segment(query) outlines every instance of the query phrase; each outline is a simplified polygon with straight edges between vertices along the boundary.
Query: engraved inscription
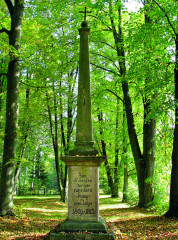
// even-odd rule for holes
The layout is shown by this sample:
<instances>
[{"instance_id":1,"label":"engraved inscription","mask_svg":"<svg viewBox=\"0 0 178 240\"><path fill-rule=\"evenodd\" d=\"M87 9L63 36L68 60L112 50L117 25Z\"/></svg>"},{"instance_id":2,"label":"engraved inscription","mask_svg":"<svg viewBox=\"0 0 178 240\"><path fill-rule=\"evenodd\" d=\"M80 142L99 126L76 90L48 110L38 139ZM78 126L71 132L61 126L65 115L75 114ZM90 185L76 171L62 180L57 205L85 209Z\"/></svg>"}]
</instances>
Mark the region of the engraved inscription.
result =
<instances>
[{"instance_id":1,"label":"engraved inscription","mask_svg":"<svg viewBox=\"0 0 178 240\"><path fill-rule=\"evenodd\" d=\"M92 188L93 180L89 178L86 174L84 174L79 171L77 176L74 179L74 186L73 191L75 200L74 200L72 212L73 215L80 215L78 216L86 215L91 214L89 215L95 214L95 206L93 206L93 200L91 196L93 190Z\"/></svg>"},{"instance_id":2,"label":"engraved inscription","mask_svg":"<svg viewBox=\"0 0 178 240\"><path fill-rule=\"evenodd\" d=\"M98 221L99 214L98 199L98 172L99 168L98 167L82 166L70 166L68 171L69 175L69 182L68 197L69 195L68 204L68 218L69 220L86 221Z\"/></svg>"}]
</instances>

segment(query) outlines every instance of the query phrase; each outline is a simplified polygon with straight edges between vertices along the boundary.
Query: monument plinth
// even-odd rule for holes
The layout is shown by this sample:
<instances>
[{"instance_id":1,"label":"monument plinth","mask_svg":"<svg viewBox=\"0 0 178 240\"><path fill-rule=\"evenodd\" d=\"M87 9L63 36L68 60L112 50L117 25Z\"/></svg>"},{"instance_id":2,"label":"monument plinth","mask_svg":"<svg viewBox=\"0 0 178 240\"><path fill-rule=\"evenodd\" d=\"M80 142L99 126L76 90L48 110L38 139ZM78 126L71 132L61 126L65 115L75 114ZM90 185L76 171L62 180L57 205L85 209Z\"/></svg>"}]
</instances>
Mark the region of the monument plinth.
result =
<instances>
[{"instance_id":1,"label":"monument plinth","mask_svg":"<svg viewBox=\"0 0 178 240\"><path fill-rule=\"evenodd\" d=\"M69 152L69 156L64 156L60 159L68 166L68 218L59 226L59 233L51 233L50 239L80 239L84 240L87 239L91 240L96 239L110 240L114 239L114 234L107 234L107 228L105 220L99 217L99 167L106 157L98 156L98 152L94 147L92 132L92 119L91 100L90 79L89 56L89 37L90 30L87 25L86 20L86 7L85 9L85 18L79 30L80 38L79 68L78 96L77 107L77 119L76 138L75 147ZM75 235L71 235L72 232L77 232L81 235ZM91 234L86 234L87 231Z\"/></svg>"}]
</instances>

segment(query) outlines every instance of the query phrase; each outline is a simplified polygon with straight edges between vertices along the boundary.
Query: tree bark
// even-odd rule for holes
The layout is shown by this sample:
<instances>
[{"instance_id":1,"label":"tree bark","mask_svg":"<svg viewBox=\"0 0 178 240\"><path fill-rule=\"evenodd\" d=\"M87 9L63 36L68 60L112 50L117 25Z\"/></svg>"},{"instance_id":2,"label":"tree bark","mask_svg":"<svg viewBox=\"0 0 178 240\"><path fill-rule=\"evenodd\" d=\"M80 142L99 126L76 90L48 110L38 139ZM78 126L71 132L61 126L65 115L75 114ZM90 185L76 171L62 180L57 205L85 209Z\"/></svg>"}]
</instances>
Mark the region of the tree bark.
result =
<instances>
[{"instance_id":1,"label":"tree bark","mask_svg":"<svg viewBox=\"0 0 178 240\"><path fill-rule=\"evenodd\" d=\"M47 92L46 91L46 96L48 111L49 120L50 126L50 130L52 138L53 147L55 156L55 163L57 178L57 180L60 196L62 193L60 179L60 175L59 158L58 141L58 130L57 113L57 107L55 97L55 93L53 92L54 101L55 109L55 131L53 130L53 126L51 110L49 102L49 97Z\"/></svg>"},{"instance_id":2,"label":"tree bark","mask_svg":"<svg viewBox=\"0 0 178 240\"><path fill-rule=\"evenodd\" d=\"M149 100L146 100L144 104L144 116L143 135L143 149L144 169L144 180L143 178L144 186L144 198L143 205L146 206L151 202L153 201L153 200L154 194L153 196L152 178L154 173L155 155L155 140L156 124L154 119L152 118L147 119L147 115L149 118L150 109L150 105L151 105Z\"/></svg>"},{"instance_id":3,"label":"tree bark","mask_svg":"<svg viewBox=\"0 0 178 240\"><path fill-rule=\"evenodd\" d=\"M106 144L103 138L103 131L102 127L103 115L101 111L98 115L98 120L100 125L99 129L100 128L101 143L102 147L102 155L106 157L108 157L107 156L106 151ZM107 175L108 183L109 186L111 191L111 195L112 195L113 189L113 185L114 185L111 172L111 167L110 169L109 163L107 159L107 158L106 159L104 163Z\"/></svg>"},{"instance_id":4,"label":"tree bark","mask_svg":"<svg viewBox=\"0 0 178 240\"><path fill-rule=\"evenodd\" d=\"M3 73L4 71L3 63L5 66L3 59L1 61L1 65L0 70L1 68L0 72L1 70L0 75L0 113L1 115L2 107L3 103L2 94L3 93L5 89L5 85L7 76L7 74ZM1 118L0 120L0 132L1 130Z\"/></svg>"},{"instance_id":5,"label":"tree bark","mask_svg":"<svg viewBox=\"0 0 178 240\"><path fill-rule=\"evenodd\" d=\"M125 109L124 102L123 104L123 118L122 131L123 141L122 139L123 150L121 162L123 163L124 167L124 178L123 193L123 197L122 201L125 202L127 202L128 198L128 180L129 176L127 168L128 161L128 157L127 152L128 152L127 145L128 145L127 141L128 137L126 127L127 129L127 122Z\"/></svg>"},{"instance_id":6,"label":"tree bark","mask_svg":"<svg viewBox=\"0 0 178 240\"><path fill-rule=\"evenodd\" d=\"M172 161L172 168L171 177L170 194L170 198L169 209L166 213L165 216L168 217L178 217L178 34L176 34L175 45L176 54L175 65L174 73L175 89L175 118L174 137L173 142Z\"/></svg>"},{"instance_id":7,"label":"tree bark","mask_svg":"<svg viewBox=\"0 0 178 240\"><path fill-rule=\"evenodd\" d=\"M122 202L127 202L128 198L128 179L129 175L128 174L127 166L124 162L124 178L123 193L123 197Z\"/></svg>"},{"instance_id":8,"label":"tree bark","mask_svg":"<svg viewBox=\"0 0 178 240\"><path fill-rule=\"evenodd\" d=\"M144 113L143 134L143 150L144 170L144 176L143 180L144 188L144 199L142 203L143 206L146 206L153 201L154 195L153 196L152 178L154 173L155 155L155 145L156 147L155 138L156 126L156 122L152 115L150 118L151 109L152 105L152 98L154 97L148 97L146 96L143 100L144 109ZM152 22L149 14L151 10L152 6L150 2L150 0L145 0L145 7L146 5L145 12L145 26L148 31L151 27ZM151 80L149 68L148 70L146 70L145 88L146 90L147 86L152 79ZM148 52L149 47L147 47L147 41L145 44L145 52Z\"/></svg>"},{"instance_id":9,"label":"tree bark","mask_svg":"<svg viewBox=\"0 0 178 240\"><path fill-rule=\"evenodd\" d=\"M18 99L19 77L20 73L19 64L19 59L20 45L22 22L24 5L22 0L15 0L13 5L11 0L5 0L11 17L11 29L9 33L9 45L11 46L10 59L8 67L7 80L7 86L6 109L6 119L5 134L4 143L3 160L1 177L0 194L0 215L13 215L13 197L14 175L14 170L16 151L17 128L18 116Z\"/></svg>"},{"instance_id":10,"label":"tree bark","mask_svg":"<svg viewBox=\"0 0 178 240\"><path fill-rule=\"evenodd\" d=\"M170 190L170 197L169 208L167 212L165 214L166 217L178 217L178 32L176 28L176 25L174 26L169 17L166 10L155 0L153 0L153 1L164 14L165 17L174 35L175 39L175 62L174 75L175 95L175 122L174 133L173 142L172 161L171 181Z\"/></svg>"},{"instance_id":11,"label":"tree bark","mask_svg":"<svg viewBox=\"0 0 178 240\"><path fill-rule=\"evenodd\" d=\"M31 190L32 191L34 191L34 186L36 171L36 154L37 154L35 149L34 159L33 157L33 163L32 176Z\"/></svg>"},{"instance_id":12,"label":"tree bark","mask_svg":"<svg viewBox=\"0 0 178 240\"><path fill-rule=\"evenodd\" d=\"M26 119L26 117L21 124L22 128L21 132L22 134L22 138L20 142L21 142L21 153L19 154L17 162L15 167L14 184L14 190L16 187L16 183L17 185L18 178L20 171L21 163L21 159L23 158L26 148L27 138L28 136L29 124ZM26 104L25 109L26 113L28 111L29 103L29 97L30 93L29 89L26 89Z\"/></svg>"},{"instance_id":13,"label":"tree bark","mask_svg":"<svg viewBox=\"0 0 178 240\"><path fill-rule=\"evenodd\" d=\"M114 174L113 189L111 197L119 197L119 172L118 174L119 168L119 151L118 136L119 120L119 100L118 97L116 101L117 101L116 118L116 123L115 127L116 125L115 134L115 163Z\"/></svg>"}]
</instances>

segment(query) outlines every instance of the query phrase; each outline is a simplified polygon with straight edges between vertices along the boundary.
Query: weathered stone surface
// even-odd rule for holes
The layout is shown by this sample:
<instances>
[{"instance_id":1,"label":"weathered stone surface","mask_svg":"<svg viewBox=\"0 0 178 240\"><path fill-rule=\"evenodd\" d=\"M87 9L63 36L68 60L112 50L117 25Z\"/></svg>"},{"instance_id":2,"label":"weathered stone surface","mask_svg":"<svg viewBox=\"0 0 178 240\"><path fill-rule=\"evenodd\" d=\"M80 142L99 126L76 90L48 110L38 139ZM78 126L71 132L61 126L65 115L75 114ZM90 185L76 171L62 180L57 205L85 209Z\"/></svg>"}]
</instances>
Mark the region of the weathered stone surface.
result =
<instances>
[{"instance_id":1,"label":"weathered stone surface","mask_svg":"<svg viewBox=\"0 0 178 240\"><path fill-rule=\"evenodd\" d=\"M67 240L85 240L85 238L84 234L69 234L71 233L67 234Z\"/></svg>"},{"instance_id":2,"label":"weathered stone surface","mask_svg":"<svg viewBox=\"0 0 178 240\"><path fill-rule=\"evenodd\" d=\"M95 221L75 221L65 220L61 225L59 230L62 232L85 232L102 233L107 233L107 230L105 220L103 218L99 218L99 220L94 222Z\"/></svg>"},{"instance_id":3,"label":"weathered stone surface","mask_svg":"<svg viewBox=\"0 0 178 240\"><path fill-rule=\"evenodd\" d=\"M62 155L61 160L64 161L67 166L86 166L90 167L93 166L97 166L99 167L102 163L102 162L106 160L106 157L104 156L82 156L76 155L78 156L63 156Z\"/></svg>"},{"instance_id":4,"label":"weathered stone surface","mask_svg":"<svg viewBox=\"0 0 178 240\"><path fill-rule=\"evenodd\" d=\"M50 240L114 240L115 238L116 237L112 234L108 234L106 233L107 234L102 233L104 234L76 234L67 233L63 234L59 233L55 233L50 235ZM66 238L63 238L64 237Z\"/></svg>"},{"instance_id":5,"label":"weathered stone surface","mask_svg":"<svg viewBox=\"0 0 178 240\"><path fill-rule=\"evenodd\" d=\"M70 220L83 221L98 221L99 217L98 188L98 171L99 171L98 167L76 166L72 166L68 168L69 178L69 183L73 184L69 184L68 195L68 219Z\"/></svg>"},{"instance_id":6,"label":"weathered stone surface","mask_svg":"<svg viewBox=\"0 0 178 240\"><path fill-rule=\"evenodd\" d=\"M92 141L77 141L76 140L74 149L70 150L69 152L70 156L74 156L78 155L83 156L96 156L98 153L98 149L97 151L94 147L94 142Z\"/></svg>"}]
</instances>

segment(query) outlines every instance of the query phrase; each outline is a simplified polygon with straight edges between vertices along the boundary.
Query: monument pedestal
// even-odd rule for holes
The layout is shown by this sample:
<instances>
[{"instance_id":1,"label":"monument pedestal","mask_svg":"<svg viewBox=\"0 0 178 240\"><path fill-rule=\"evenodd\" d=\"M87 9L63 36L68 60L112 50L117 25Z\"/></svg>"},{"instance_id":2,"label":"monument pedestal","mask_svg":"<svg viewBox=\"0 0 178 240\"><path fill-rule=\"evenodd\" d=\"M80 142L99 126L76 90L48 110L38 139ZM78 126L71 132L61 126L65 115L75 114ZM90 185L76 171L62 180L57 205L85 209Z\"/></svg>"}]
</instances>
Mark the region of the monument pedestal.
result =
<instances>
[{"instance_id":1,"label":"monument pedestal","mask_svg":"<svg viewBox=\"0 0 178 240\"><path fill-rule=\"evenodd\" d=\"M65 156L67 157L62 157L62 159L68 167L68 179L69 183L68 192L68 217L60 226L57 233L51 233L50 238L51 240L58 239L63 239L67 240L80 239L84 240L87 239L91 240L95 239L112 240L114 239L114 234L107 234L107 226L105 220L99 216L99 167L106 157L88 156ZM85 233L88 232L88 234Z\"/></svg>"},{"instance_id":2,"label":"monument pedestal","mask_svg":"<svg viewBox=\"0 0 178 240\"><path fill-rule=\"evenodd\" d=\"M99 220L97 221L74 221L66 219L61 225L59 230L62 232L67 232L65 233L71 232L69 233L76 232L84 232L101 233L107 233L107 229L105 220L103 218L99 218Z\"/></svg>"}]
</instances>

